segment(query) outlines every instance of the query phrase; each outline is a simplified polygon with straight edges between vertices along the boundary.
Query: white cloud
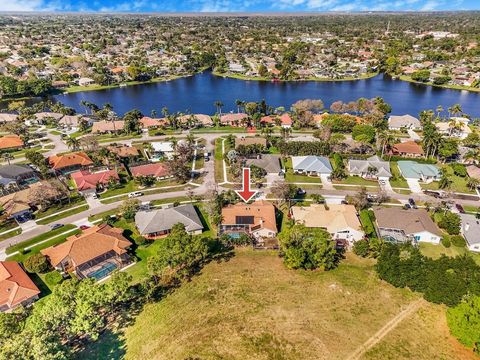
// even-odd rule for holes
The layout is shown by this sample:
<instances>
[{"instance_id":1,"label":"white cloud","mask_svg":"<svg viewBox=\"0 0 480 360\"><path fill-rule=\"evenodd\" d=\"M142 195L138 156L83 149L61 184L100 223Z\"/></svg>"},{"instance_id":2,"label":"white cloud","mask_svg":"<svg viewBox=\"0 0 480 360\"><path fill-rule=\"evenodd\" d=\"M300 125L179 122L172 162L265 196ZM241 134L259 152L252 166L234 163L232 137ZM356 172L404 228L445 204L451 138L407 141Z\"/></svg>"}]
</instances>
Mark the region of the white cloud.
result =
<instances>
[{"instance_id":1,"label":"white cloud","mask_svg":"<svg viewBox=\"0 0 480 360\"><path fill-rule=\"evenodd\" d=\"M0 11L37 11L42 10L43 5L43 0L0 0Z\"/></svg>"}]
</instances>

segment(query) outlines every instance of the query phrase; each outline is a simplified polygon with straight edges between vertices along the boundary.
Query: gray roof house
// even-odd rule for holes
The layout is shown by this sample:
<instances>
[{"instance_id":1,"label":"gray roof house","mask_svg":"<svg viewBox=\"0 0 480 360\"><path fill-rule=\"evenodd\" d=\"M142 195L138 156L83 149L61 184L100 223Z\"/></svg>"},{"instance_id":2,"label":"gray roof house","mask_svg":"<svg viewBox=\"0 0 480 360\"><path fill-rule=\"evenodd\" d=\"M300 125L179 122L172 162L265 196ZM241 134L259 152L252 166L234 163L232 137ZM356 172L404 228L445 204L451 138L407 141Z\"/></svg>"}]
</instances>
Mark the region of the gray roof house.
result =
<instances>
[{"instance_id":1,"label":"gray roof house","mask_svg":"<svg viewBox=\"0 0 480 360\"><path fill-rule=\"evenodd\" d=\"M297 173L303 173L311 175L313 174L317 175L324 174L331 174L332 170L332 167L328 159L328 158L320 156L292 156L292 163L293 171Z\"/></svg>"},{"instance_id":2,"label":"gray roof house","mask_svg":"<svg viewBox=\"0 0 480 360\"><path fill-rule=\"evenodd\" d=\"M0 183L6 185L12 182L20 182L23 180L29 179L36 178L35 170L26 165L20 165L12 164L10 165L6 165L0 166Z\"/></svg>"},{"instance_id":3,"label":"gray roof house","mask_svg":"<svg viewBox=\"0 0 480 360\"><path fill-rule=\"evenodd\" d=\"M467 214L459 214L461 219L461 233L464 237L467 243L467 245L470 251L480 252L480 219L477 219L475 215Z\"/></svg>"},{"instance_id":4,"label":"gray roof house","mask_svg":"<svg viewBox=\"0 0 480 360\"><path fill-rule=\"evenodd\" d=\"M390 165L388 161L383 161L379 156L373 156L363 160L350 159L348 163L348 167L350 175L357 175L366 178L389 179L392 175L390 169ZM368 171L374 169L376 171Z\"/></svg>"},{"instance_id":5,"label":"gray roof house","mask_svg":"<svg viewBox=\"0 0 480 360\"><path fill-rule=\"evenodd\" d=\"M175 224L180 223L184 224L187 232L191 234L201 234L203 229L202 222L192 204L188 204L179 206L154 210L136 212L135 221L136 225L141 235L153 239L167 235Z\"/></svg>"},{"instance_id":6,"label":"gray roof house","mask_svg":"<svg viewBox=\"0 0 480 360\"><path fill-rule=\"evenodd\" d=\"M414 161L402 161L397 162L401 175L406 179L413 179L420 180L426 182L439 180L441 176L440 170L434 165L430 164L426 164L418 163Z\"/></svg>"},{"instance_id":7,"label":"gray roof house","mask_svg":"<svg viewBox=\"0 0 480 360\"><path fill-rule=\"evenodd\" d=\"M390 116L388 120L388 128L392 130L399 130L403 128L412 129L421 129L422 127L420 122L419 119L407 114L407 115L396 116L394 115Z\"/></svg>"},{"instance_id":8,"label":"gray roof house","mask_svg":"<svg viewBox=\"0 0 480 360\"><path fill-rule=\"evenodd\" d=\"M258 167L262 168L269 174L273 174L277 175L281 172L280 159L279 155L266 154L259 157L260 158L251 159L247 159L245 163L247 167L248 166L254 165Z\"/></svg>"}]
</instances>

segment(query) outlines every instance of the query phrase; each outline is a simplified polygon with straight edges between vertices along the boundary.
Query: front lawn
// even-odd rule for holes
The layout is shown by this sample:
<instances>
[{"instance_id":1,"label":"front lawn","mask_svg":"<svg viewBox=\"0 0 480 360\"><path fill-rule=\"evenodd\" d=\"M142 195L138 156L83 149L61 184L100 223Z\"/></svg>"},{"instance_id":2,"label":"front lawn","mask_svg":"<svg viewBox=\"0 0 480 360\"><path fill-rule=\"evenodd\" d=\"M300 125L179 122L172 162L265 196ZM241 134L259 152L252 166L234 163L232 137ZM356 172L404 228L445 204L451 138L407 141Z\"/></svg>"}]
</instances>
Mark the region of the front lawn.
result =
<instances>
[{"instance_id":1,"label":"front lawn","mask_svg":"<svg viewBox=\"0 0 480 360\"><path fill-rule=\"evenodd\" d=\"M396 161L392 161L391 163L390 161L390 167L392 175L392 178L390 178L390 185L394 188L402 188L409 189L407 181L403 178L398 167L398 165Z\"/></svg>"},{"instance_id":2,"label":"front lawn","mask_svg":"<svg viewBox=\"0 0 480 360\"><path fill-rule=\"evenodd\" d=\"M89 209L89 205L88 204L84 204L77 208L72 209L50 217L36 221L37 224L43 225L55 222L69 216L80 213Z\"/></svg>"},{"instance_id":3,"label":"front lawn","mask_svg":"<svg viewBox=\"0 0 480 360\"><path fill-rule=\"evenodd\" d=\"M356 185L372 187L379 187L378 181L376 180L366 180L359 176L348 176L347 178L340 180L333 180L332 182L335 184L339 184Z\"/></svg>"},{"instance_id":4,"label":"front lawn","mask_svg":"<svg viewBox=\"0 0 480 360\"><path fill-rule=\"evenodd\" d=\"M475 190L470 190L467 185L468 180L468 176L466 177L461 177L454 174L453 170L450 166L446 165L442 165L441 168L447 172L448 176L452 181L452 183L449 189L443 189L455 192L472 194L476 194ZM432 182L428 184L421 183L421 187L424 189L433 190L439 190L439 182Z\"/></svg>"}]
</instances>

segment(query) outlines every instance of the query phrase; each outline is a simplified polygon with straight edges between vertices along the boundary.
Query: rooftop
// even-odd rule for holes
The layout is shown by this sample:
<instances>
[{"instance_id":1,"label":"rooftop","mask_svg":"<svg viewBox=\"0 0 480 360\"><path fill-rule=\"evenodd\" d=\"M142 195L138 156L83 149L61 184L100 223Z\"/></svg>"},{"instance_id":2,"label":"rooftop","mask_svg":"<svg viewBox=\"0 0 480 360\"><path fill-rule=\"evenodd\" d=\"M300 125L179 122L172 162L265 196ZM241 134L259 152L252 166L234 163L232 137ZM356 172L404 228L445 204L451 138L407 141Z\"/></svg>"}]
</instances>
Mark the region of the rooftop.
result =
<instances>
[{"instance_id":1,"label":"rooftop","mask_svg":"<svg viewBox=\"0 0 480 360\"><path fill-rule=\"evenodd\" d=\"M175 224L180 223L185 224L186 231L191 232L204 229L203 228L202 222L192 204L187 204L185 205L155 210L137 212L135 218L135 222L140 234L144 235L166 231L170 230Z\"/></svg>"},{"instance_id":2,"label":"rooftop","mask_svg":"<svg viewBox=\"0 0 480 360\"><path fill-rule=\"evenodd\" d=\"M411 209L407 210L396 208L378 207L374 209L375 217L377 224L380 228L395 229L401 230L407 235L416 233L426 231L439 236L442 236L442 232L431 218L426 210L422 209Z\"/></svg>"},{"instance_id":3,"label":"rooftop","mask_svg":"<svg viewBox=\"0 0 480 360\"><path fill-rule=\"evenodd\" d=\"M40 291L22 268L19 263L12 261L0 261L0 306L5 305L12 307L16 306L24 301L40 294Z\"/></svg>"}]
</instances>

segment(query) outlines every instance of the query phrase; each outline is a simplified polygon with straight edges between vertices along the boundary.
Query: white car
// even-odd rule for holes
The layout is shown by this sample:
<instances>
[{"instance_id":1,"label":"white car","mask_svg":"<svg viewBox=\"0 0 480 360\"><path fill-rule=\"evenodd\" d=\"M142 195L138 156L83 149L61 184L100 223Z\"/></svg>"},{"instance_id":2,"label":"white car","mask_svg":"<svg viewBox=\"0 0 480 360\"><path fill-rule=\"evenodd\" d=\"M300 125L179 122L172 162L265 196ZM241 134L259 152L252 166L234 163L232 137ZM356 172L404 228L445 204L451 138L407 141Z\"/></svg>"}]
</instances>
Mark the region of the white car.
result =
<instances>
[{"instance_id":1,"label":"white car","mask_svg":"<svg viewBox=\"0 0 480 360\"><path fill-rule=\"evenodd\" d=\"M129 198L133 198L143 196L143 193L139 191L134 192L130 193L128 195Z\"/></svg>"}]
</instances>

